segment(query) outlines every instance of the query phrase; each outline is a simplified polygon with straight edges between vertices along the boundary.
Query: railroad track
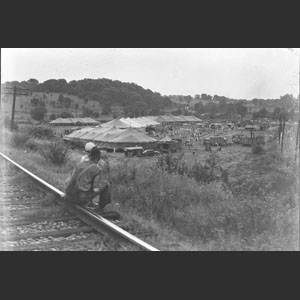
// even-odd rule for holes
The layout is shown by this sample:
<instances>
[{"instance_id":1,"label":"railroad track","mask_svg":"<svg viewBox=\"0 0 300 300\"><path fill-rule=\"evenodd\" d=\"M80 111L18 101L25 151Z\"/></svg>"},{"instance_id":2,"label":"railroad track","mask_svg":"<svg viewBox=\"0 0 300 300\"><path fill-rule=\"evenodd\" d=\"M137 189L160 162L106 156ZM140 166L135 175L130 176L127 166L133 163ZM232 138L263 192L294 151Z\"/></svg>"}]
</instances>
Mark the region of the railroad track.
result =
<instances>
[{"instance_id":1,"label":"railroad track","mask_svg":"<svg viewBox=\"0 0 300 300\"><path fill-rule=\"evenodd\" d=\"M136 250L157 251L159 250L140 239L153 234L153 232L140 229L136 226L123 224L122 221L110 221L104 218L93 211L83 207L62 201L63 193L34 174L24 168L0 152L0 204L1 208L0 215L0 250L11 251L47 251L90 250L94 251L125 250Z\"/></svg>"}]
</instances>

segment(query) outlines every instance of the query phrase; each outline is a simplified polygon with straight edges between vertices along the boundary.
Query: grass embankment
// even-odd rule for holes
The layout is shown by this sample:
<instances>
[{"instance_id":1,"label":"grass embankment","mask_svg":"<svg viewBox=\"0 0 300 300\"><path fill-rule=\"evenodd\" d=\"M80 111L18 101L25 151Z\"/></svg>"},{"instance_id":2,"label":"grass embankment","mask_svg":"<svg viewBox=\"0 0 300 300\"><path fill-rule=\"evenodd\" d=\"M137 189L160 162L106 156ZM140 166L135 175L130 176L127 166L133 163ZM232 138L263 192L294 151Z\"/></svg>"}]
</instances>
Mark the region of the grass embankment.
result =
<instances>
[{"instance_id":1,"label":"grass embankment","mask_svg":"<svg viewBox=\"0 0 300 300\"><path fill-rule=\"evenodd\" d=\"M111 208L119 211L129 220L134 220L154 230L159 234L157 240L153 241L160 249L179 250L299 250L299 205L295 166L289 161L280 156L277 149L272 146L265 154L257 156L248 154L241 163L243 168L251 165L252 177L249 173L239 183L237 188L236 180L223 181L218 177L206 177L207 173L211 174L209 167L203 165L187 173L180 170L180 163L168 169L162 166L161 161L138 159L133 159L117 156L109 156L110 170L109 178L113 187L113 202ZM56 166L40 155L38 150L33 152L22 148L16 149L7 148L3 150L21 164L51 184L62 190L67 176L83 153L79 151L72 151L68 160L63 164ZM170 157L161 159L170 164ZM234 170L241 168L237 163Z\"/></svg>"},{"instance_id":2,"label":"grass embankment","mask_svg":"<svg viewBox=\"0 0 300 300\"><path fill-rule=\"evenodd\" d=\"M298 249L298 221L299 204L297 198L296 181L292 169L288 170L273 168L268 179L268 185L263 181L259 183L254 180L250 181L238 191L218 180L203 184L185 176L174 174L168 174L155 166L146 169L135 166L129 166L125 163L116 176L116 197L128 211L133 209L146 218L158 220L186 236L196 244L200 239L205 245L205 249L218 250L269 250ZM261 167L266 158L262 156L261 161L256 163Z\"/></svg>"}]
</instances>

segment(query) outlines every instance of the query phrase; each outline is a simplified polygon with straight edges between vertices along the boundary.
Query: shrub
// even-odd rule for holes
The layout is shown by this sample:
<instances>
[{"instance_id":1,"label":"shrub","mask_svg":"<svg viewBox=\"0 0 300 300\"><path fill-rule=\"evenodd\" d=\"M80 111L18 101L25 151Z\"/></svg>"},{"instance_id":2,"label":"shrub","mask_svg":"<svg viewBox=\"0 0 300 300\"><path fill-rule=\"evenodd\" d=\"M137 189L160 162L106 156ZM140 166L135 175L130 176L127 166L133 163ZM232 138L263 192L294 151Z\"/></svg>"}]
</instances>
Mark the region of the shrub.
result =
<instances>
[{"instance_id":1,"label":"shrub","mask_svg":"<svg viewBox=\"0 0 300 300\"><path fill-rule=\"evenodd\" d=\"M41 139L50 139L54 137L55 137L55 135L52 129L48 127L44 126L36 126L29 128L27 134L31 137Z\"/></svg>"},{"instance_id":2,"label":"shrub","mask_svg":"<svg viewBox=\"0 0 300 300\"><path fill-rule=\"evenodd\" d=\"M109 180L113 183L120 184L125 184L125 185L129 184L135 179L137 171L137 169L136 165L131 163L129 159L123 159L125 160L120 160L114 165L113 166L113 171L110 175L110 176Z\"/></svg>"},{"instance_id":3,"label":"shrub","mask_svg":"<svg viewBox=\"0 0 300 300\"><path fill-rule=\"evenodd\" d=\"M29 138L27 135L20 133L13 133L11 137L11 138L10 142L13 147L21 148L25 146L26 143Z\"/></svg>"},{"instance_id":4,"label":"shrub","mask_svg":"<svg viewBox=\"0 0 300 300\"><path fill-rule=\"evenodd\" d=\"M4 121L4 124L5 128L11 129L11 119L10 117L6 117ZM14 122L13 126L13 130L16 131L18 131L19 128L17 124Z\"/></svg>"},{"instance_id":5,"label":"shrub","mask_svg":"<svg viewBox=\"0 0 300 300\"><path fill-rule=\"evenodd\" d=\"M34 151L37 151L41 146L41 145L37 140L33 138L30 138L26 141L25 146L28 150Z\"/></svg>"},{"instance_id":6,"label":"shrub","mask_svg":"<svg viewBox=\"0 0 300 300\"><path fill-rule=\"evenodd\" d=\"M164 171L169 173L176 174L185 175L194 179L198 182L208 183L212 181L221 180L226 183L228 183L228 172L217 165L216 160L216 154L212 153L207 161L203 165L199 162L195 161L192 166L188 165L183 155L175 156L171 154L164 155L158 158L157 166Z\"/></svg>"},{"instance_id":7,"label":"shrub","mask_svg":"<svg viewBox=\"0 0 300 300\"><path fill-rule=\"evenodd\" d=\"M56 115L52 113L51 115L50 113L50 120L55 120L56 119Z\"/></svg>"},{"instance_id":8,"label":"shrub","mask_svg":"<svg viewBox=\"0 0 300 300\"><path fill-rule=\"evenodd\" d=\"M92 116L95 118L99 118L100 116L99 112L94 112Z\"/></svg>"},{"instance_id":9,"label":"shrub","mask_svg":"<svg viewBox=\"0 0 300 300\"><path fill-rule=\"evenodd\" d=\"M185 235L205 242L213 240L221 243L224 248L229 247L231 238L236 238L241 242L234 247L251 247L255 249L262 247L272 248L273 239L281 240L285 236L291 241L296 222L289 216L297 214L297 203L292 198L292 193L281 195L275 193L262 196L252 195L248 192L235 194L224 184L217 180L206 183L200 183L192 178L175 173L168 173L159 164L151 165L145 168L139 168L133 163L121 160L111 166L111 176L114 200L122 204L123 209L132 210L148 219L155 219L168 225ZM283 180L275 173L272 182L282 181L280 188L286 190L296 184L289 179ZM171 160L163 163L172 165ZM290 248L292 245L287 245L282 248ZM261 187L252 187L256 191ZM266 189L266 183L261 184Z\"/></svg>"},{"instance_id":10,"label":"shrub","mask_svg":"<svg viewBox=\"0 0 300 300\"><path fill-rule=\"evenodd\" d=\"M44 107L37 107L32 110L31 111L31 116L34 120L38 121L42 121L44 119L46 112L47 114L47 109Z\"/></svg>"},{"instance_id":11,"label":"shrub","mask_svg":"<svg viewBox=\"0 0 300 300\"><path fill-rule=\"evenodd\" d=\"M30 102L31 106L37 107L39 103L40 102L38 98L32 98Z\"/></svg>"},{"instance_id":12,"label":"shrub","mask_svg":"<svg viewBox=\"0 0 300 300\"><path fill-rule=\"evenodd\" d=\"M74 115L68 112L64 112L66 111L62 112L59 116L61 118L74 118Z\"/></svg>"},{"instance_id":13,"label":"shrub","mask_svg":"<svg viewBox=\"0 0 300 300\"><path fill-rule=\"evenodd\" d=\"M65 162L68 156L69 148L65 143L59 140L55 140L46 144L42 147L39 149L39 153L47 160L55 164L61 165Z\"/></svg>"}]
</instances>

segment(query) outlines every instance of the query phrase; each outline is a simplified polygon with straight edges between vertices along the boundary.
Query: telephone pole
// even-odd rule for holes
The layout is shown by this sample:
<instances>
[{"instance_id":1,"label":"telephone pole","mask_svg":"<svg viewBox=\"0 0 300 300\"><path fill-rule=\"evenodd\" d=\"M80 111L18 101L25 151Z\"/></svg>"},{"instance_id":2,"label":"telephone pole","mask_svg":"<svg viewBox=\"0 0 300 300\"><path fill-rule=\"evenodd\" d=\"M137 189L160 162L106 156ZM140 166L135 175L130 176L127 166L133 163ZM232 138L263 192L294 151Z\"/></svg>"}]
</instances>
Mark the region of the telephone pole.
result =
<instances>
[{"instance_id":1,"label":"telephone pole","mask_svg":"<svg viewBox=\"0 0 300 300\"><path fill-rule=\"evenodd\" d=\"M14 87L13 92L13 101L12 110L11 125L11 131L13 132L14 121L15 109L16 93L16 87Z\"/></svg>"},{"instance_id":2,"label":"telephone pole","mask_svg":"<svg viewBox=\"0 0 300 300\"><path fill-rule=\"evenodd\" d=\"M11 124L11 131L12 133L14 129L14 125L15 107L16 97L20 95L28 95L30 90L22 88L18 88L15 86L13 87L5 87L4 89L6 94L9 95L13 95L12 111Z\"/></svg>"},{"instance_id":3,"label":"telephone pole","mask_svg":"<svg viewBox=\"0 0 300 300\"><path fill-rule=\"evenodd\" d=\"M298 111L299 117L297 129L296 137L296 141L295 158L295 163L297 163L297 151L298 153L298 197L299 195L300 177L300 48L298 48L299 66L298 74L299 76L299 86L298 103Z\"/></svg>"},{"instance_id":4,"label":"telephone pole","mask_svg":"<svg viewBox=\"0 0 300 300\"><path fill-rule=\"evenodd\" d=\"M1 47L0 50L0 111L1 109L2 95L2 84L1 81L2 83L1 78Z\"/></svg>"},{"instance_id":5,"label":"telephone pole","mask_svg":"<svg viewBox=\"0 0 300 300\"><path fill-rule=\"evenodd\" d=\"M300 49L298 49L299 63L299 85L298 106L298 111L299 117L297 130L296 139L295 159L295 163L297 159L297 151L299 151L298 155L299 163L299 171L300 173ZM300 178L300 174L299 173L299 178Z\"/></svg>"},{"instance_id":6,"label":"telephone pole","mask_svg":"<svg viewBox=\"0 0 300 300\"><path fill-rule=\"evenodd\" d=\"M300 48L298 49L299 61L299 92L298 99L299 97L298 108L299 119L298 122L298 133L297 138L298 142L299 154L299 171L300 169L300 144L299 146L300 140L300 131L299 133L300 129Z\"/></svg>"}]
</instances>

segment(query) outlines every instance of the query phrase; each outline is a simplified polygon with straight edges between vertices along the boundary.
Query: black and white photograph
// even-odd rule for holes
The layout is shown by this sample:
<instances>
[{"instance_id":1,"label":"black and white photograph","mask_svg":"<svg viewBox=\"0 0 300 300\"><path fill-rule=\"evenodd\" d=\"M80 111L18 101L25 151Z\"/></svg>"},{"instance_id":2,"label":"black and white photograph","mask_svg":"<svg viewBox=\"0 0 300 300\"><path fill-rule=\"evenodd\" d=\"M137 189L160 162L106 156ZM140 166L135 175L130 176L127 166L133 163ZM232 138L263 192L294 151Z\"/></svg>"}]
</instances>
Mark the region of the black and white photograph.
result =
<instances>
[{"instance_id":1,"label":"black and white photograph","mask_svg":"<svg viewBox=\"0 0 300 300\"><path fill-rule=\"evenodd\" d=\"M1 48L0 155L0 251L7 251L237 251L299 251L300 93L300 48Z\"/></svg>"}]
</instances>

